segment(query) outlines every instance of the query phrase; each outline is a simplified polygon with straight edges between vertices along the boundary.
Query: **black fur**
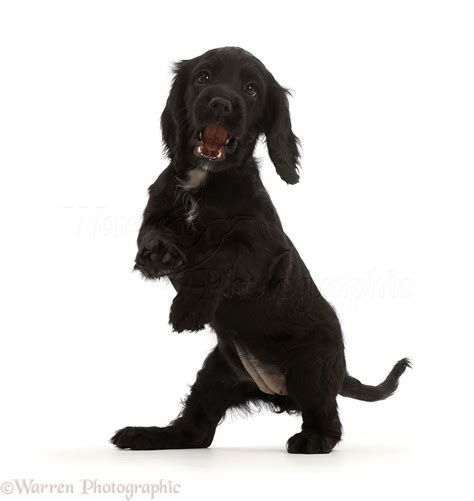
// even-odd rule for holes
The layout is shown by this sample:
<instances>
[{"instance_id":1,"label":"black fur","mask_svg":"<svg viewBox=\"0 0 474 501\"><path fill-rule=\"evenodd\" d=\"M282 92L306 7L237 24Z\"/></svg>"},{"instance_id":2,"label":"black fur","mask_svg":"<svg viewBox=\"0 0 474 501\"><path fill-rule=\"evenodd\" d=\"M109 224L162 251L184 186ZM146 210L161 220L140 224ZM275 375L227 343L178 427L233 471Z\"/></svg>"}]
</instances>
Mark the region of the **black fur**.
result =
<instances>
[{"instance_id":1,"label":"black fur","mask_svg":"<svg viewBox=\"0 0 474 501\"><path fill-rule=\"evenodd\" d=\"M170 323L175 331L199 331L208 323L217 335L217 345L206 359L179 417L166 427L129 427L117 432L111 441L118 447L132 449L158 449L208 447L212 441L216 427L229 408L246 409L252 403L264 403L277 412L299 412L303 419L302 431L288 439L287 448L290 453L329 453L341 438L342 430L336 400L337 394L368 401L381 400L395 392L399 378L409 364L407 359L400 360L382 384L375 387L364 385L347 374L341 328L334 310L321 295L292 243L283 231L278 215L262 183L253 153L257 139L265 134L271 160L281 178L290 184L298 182L298 140L292 131L286 90L281 87L261 62L243 49L224 48L210 51L197 58L179 63L162 119L163 139L171 162L149 189L149 199L139 234L136 267L145 277L153 279L167 276L177 291L170 313ZM287 395L263 393L249 376L238 355L236 345L285 376ZM207 162L193 152L200 131L210 122L221 123L233 136L223 161ZM214 96L225 98L231 104L232 112L224 116L208 106ZM204 183L197 187L182 189L194 168L206 173ZM249 95L249 81L257 90L256 96ZM197 216L190 222L190 213L197 208Z\"/></svg>"}]
</instances>

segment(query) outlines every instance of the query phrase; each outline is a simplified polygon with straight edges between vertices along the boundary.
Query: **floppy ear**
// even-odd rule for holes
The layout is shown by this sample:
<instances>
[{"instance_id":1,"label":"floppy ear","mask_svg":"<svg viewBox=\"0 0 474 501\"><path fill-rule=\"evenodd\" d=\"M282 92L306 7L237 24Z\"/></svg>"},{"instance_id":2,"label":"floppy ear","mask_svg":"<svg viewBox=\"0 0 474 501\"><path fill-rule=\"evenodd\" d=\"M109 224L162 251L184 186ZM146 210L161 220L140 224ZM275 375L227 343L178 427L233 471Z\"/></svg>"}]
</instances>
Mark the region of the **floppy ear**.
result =
<instances>
[{"instance_id":1,"label":"floppy ear","mask_svg":"<svg viewBox=\"0 0 474 501\"><path fill-rule=\"evenodd\" d=\"M161 120L162 138L166 153L172 162L175 168L179 168L180 163L185 146L185 139L186 137L185 130L187 119L186 115L185 96L184 97L188 76L187 60L176 63L173 70L175 74L165 108L161 116Z\"/></svg>"},{"instance_id":2,"label":"floppy ear","mask_svg":"<svg viewBox=\"0 0 474 501\"><path fill-rule=\"evenodd\" d=\"M288 99L289 92L278 84L275 79L271 76L271 84L266 101L263 124L263 128L270 157L280 177L289 184L296 184L299 180L298 168L300 155L299 150L299 141L292 131Z\"/></svg>"}]
</instances>

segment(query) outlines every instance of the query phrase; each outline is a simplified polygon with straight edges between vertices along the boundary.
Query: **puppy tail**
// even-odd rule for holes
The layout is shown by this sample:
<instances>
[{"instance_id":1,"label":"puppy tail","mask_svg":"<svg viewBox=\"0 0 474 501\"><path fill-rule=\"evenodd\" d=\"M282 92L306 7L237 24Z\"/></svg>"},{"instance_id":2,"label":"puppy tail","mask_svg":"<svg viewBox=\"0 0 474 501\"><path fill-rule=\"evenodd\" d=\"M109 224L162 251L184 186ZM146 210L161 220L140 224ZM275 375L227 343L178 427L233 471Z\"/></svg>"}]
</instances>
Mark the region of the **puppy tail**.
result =
<instances>
[{"instance_id":1,"label":"puppy tail","mask_svg":"<svg viewBox=\"0 0 474 501\"><path fill-rule=\"evenodd\" d=\"M385 399L392 395L397 389L401 375L405 372L406 368L411 368L411 362L407 357L398 361L394 366L384 381L377 386L365 385L355 378L347 374L343 382L342 388L339 393L342 396L369 402L377 401Z\"/></svg>"}]
</instances>

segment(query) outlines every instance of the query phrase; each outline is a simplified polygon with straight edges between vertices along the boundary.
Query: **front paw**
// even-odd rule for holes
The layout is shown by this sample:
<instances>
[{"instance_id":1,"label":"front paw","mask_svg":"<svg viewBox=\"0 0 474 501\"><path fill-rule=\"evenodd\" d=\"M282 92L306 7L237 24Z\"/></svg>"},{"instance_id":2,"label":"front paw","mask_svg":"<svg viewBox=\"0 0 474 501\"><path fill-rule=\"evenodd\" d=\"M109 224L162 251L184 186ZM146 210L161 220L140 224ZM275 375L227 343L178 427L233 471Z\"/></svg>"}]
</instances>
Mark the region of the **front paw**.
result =
<instances>
[{"instance_id":1,"label":"front paw","mask_svg":"<svg viewBox=\"0 0 474 501\"><path fill-rule=\"evenodd\" d=\"M175 245L159 240L151 243L140 248L136 256L134 269L140 271L146 278L153 279L160 278L178 272L182 267L184 263L184 257L181 251Z\"/></svg>"},{"instance_id":2,"label":"front paw","mask_svg":"<svg viewBox=\"0 0 474 501\"><path fill-rule=\"evenodd\" d=\"M179 428L174 426L167 426L165 427L127 427L117 431L110 440L112 444L121 449L142 450L176 449L189 448L206 448L212 443L213 433L205 432L195 429L188 430Z\"/></svg>"},{"instance_id":3,"label":"front paw","mask_svg":"<svg viewBox=\"0 0 474 501\"><path fill-rule=\"evenodd\" d=\"M216 308L215 301L203 299L196 299L195 297L178 294L174 299L170 311L169 322L172 326L174 331L178 332L182 332L186 330L193 331L198 331L204 329L205 325L211 321L214 315Z\"/></svg>"},{"instance_id":4,"label":"front paw","mask_svg":"<svg viewBox=\"0 0 474 501\"><path fill-rule=\"evenodd\" d=\"M168 436L167 428L151 427L127 427L120 430L118 430L110 440L112 444L121 449L144 450L162 449L167 448Z\"/></svg>"}]
</instances>

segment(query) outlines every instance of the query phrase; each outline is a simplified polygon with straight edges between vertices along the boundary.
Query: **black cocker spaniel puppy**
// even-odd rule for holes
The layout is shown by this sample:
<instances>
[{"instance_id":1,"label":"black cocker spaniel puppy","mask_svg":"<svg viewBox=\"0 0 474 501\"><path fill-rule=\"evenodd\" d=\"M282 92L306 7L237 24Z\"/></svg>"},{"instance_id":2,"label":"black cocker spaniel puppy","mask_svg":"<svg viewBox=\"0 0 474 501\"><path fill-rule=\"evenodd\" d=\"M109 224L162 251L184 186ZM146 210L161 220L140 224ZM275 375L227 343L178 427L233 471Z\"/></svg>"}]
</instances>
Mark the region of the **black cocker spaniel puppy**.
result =
<instances>
[{"instance_id":1,"label":"black cocker spaniel puppy","mask_svg":"<svg viewBox=\"0 0 474 501\"><path fill-rule=\"evenodd\" d=\"M363 384L347 373L341 328L334 310L321 295L293 244L284 232L276 210L261 181L254 151L258 137L265 136L269 154L279 176L290 185L298 182L299 142L292 130L286 91L258 59L240 48L227 47L208 51L199 57L177 63L173 85L161 120L164 144L171 162L149 189L149 198L139 235L135 268L149 279L168 277L178 293L171 304L170 323L175 331L199 331L208 323L217 335L217 345L206 359L178 417L166 427L127 427L117 432L111 440L118 448L143 449L199 448L211 445L217 426L229 408L247 408L252 403L264 403L277 412L297 412L302 414L302 430L287 441L289 453L329 453L340 440L342 431L336 400L338 395L368 401L384 400L396 390L399 378L409 365L408 358L398 361L383 383L373 387Z\"/></svg>"}]
</instances>

